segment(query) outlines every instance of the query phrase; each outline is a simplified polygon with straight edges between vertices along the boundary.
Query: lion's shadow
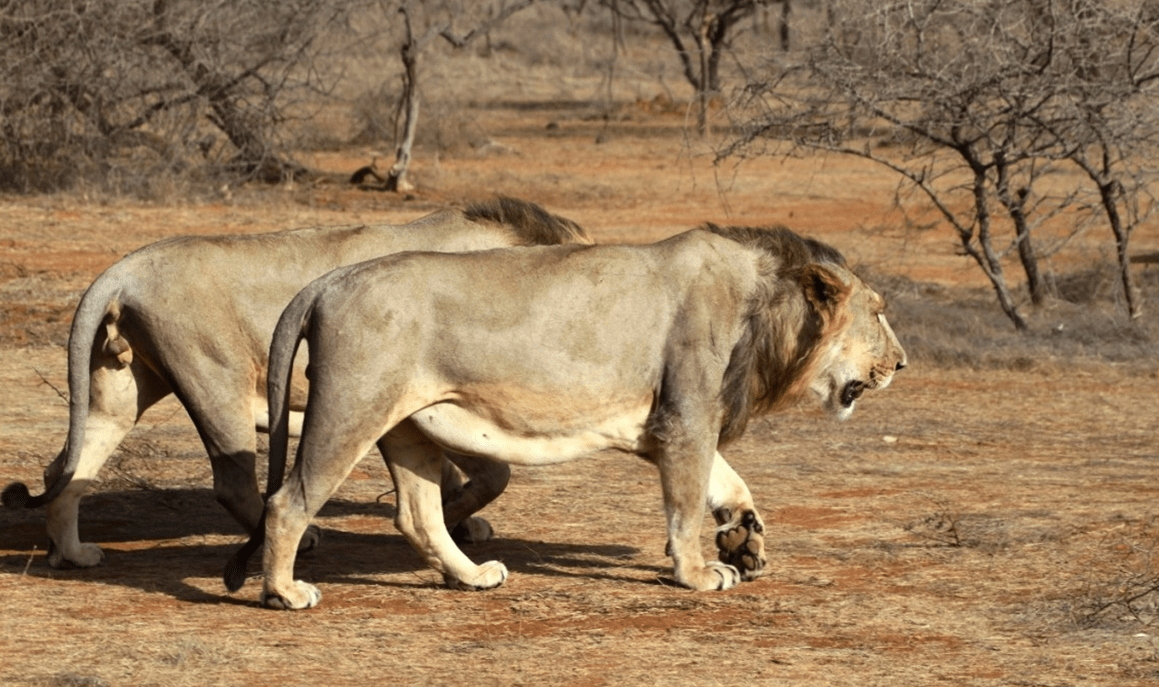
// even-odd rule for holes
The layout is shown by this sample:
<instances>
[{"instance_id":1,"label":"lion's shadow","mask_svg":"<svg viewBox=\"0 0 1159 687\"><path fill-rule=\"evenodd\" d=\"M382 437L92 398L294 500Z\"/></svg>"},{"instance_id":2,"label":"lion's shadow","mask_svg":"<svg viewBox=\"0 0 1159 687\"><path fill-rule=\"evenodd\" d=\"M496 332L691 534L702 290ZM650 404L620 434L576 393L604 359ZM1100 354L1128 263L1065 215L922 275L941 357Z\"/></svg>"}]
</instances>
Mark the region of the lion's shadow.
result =
<instances>
[{"instance_id":1,"label":"lion's shadow","mask_svg":"<svg viewBox=\"0 0 1159 687\"><path fill-rule=\"evenodd\" d=\"M211 489L162 490L101 492L86 499L81 511L81 539L104 545L107 558L103 565L87 569L51 569L44 558L45 540L43 510L0 512L0 551L15 552L0 556L0 572L83 581L134 588L192 602L229 603L233 597L204 590L185 581L194 578L220 578L225 563L239 547L243 537L239 527L214 500ZM372 533L325 529L320 549L299 556L295 574L312 582L399 585L374 576L414 572L413 581L403 586L430 586L439 582L436 575L391 524L395 511L392 503L335 500L328 502L319 517L369 516L382 519L382 528ZM639 581L624 569L641 565L627 560L641 552L638 548L614 543L604 544L534 541L500 535L495 540L463 546L465 553L475 561L500 560L515 574ZM199 542L198 537L237 535L237 543ZM250 562L251 573L260 568L260 555ZM236 598L237 603L249 603L251 599Z\"/></svg>"}]
</instances>

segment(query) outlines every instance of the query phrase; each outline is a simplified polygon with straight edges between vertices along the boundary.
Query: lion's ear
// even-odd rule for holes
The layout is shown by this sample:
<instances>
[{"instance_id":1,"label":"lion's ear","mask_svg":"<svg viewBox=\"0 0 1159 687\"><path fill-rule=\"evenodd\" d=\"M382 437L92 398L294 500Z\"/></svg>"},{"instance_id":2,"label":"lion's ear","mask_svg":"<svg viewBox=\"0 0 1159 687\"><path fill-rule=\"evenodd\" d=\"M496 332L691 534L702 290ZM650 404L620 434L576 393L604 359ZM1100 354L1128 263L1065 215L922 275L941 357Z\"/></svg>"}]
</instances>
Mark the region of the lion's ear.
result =
<instances>
[{"instance_id":1,"label":"lion's ear","mask_svg":"<svg viewBox=\"0 0 1159 687\"><path fill-rule=\"evenodd\" d=\"M851 288L832 270L820 264L812 263L804 267L801 274L801 285L807 300L820 312L832 312L840 305L851 292Z\"/></svg>"}]
</instances>

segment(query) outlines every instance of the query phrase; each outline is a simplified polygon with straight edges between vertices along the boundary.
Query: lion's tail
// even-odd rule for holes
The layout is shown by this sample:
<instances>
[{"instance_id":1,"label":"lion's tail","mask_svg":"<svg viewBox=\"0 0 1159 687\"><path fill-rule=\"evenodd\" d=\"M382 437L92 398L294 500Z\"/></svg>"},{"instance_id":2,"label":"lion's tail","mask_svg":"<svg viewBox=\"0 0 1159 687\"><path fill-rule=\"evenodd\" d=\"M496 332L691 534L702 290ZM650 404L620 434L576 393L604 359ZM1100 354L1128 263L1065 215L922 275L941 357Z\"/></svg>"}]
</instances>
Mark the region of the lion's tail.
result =
<instances>
[{"instance_id":1,"label":"lion's tail","mask_svg":"<svg viewBox=\"0 0 1159 687\"><path fill-rule=\"evenodd\" d=\"M99 328L103 323L108 330L108 338L105 344L105 351L120 357L131 355L127 343L115 332L120 313L119 297L122 289L117 280L106 276L96 280L83 295L74 315L70 333L68 354L69 428L64 451L66 455L64 465L54 481L39 495L33 497L24 483L16 482L8 485L0 495L0 501L8 508L37 508L52 502L69 485L78 466L84 441L85 427L89 414L90 373L93 345Z\"/></svg>"},{"instance_id":2,"label":"lion's tail","mask_svg":"<svg viewBox=\"0 0 1159 687\"><path fill-rule=\"evenodd\" d=\"M319 288L319 282L314 282L301 291L284 310L275 329L269 355L267 386L269 417L269 462L266 494L267 498L277 491L283 483L287 461L289 434L289 419L292 370L299 346L310 326L310 318Z\"/></svg>"},{"instance_id":3,"label":"lion's tail","mask_svg":"<svg viewBox=\"0 0 1159 687\"><path fill-rule=\"evenodd\" d=\"M269 458L266 499L275 493L283 484L288 455L291 381L293 365L300 343L310 325L310 317L319 287L318 282L314 282L301 291L284 310L275 329L270 349L267 382L269 421ZM226 565L223 575L225 586L232 593L244 585L248 561L264 543L266 512L264 511L249 540L235 554Z\"/></svg>"}]
</instances>

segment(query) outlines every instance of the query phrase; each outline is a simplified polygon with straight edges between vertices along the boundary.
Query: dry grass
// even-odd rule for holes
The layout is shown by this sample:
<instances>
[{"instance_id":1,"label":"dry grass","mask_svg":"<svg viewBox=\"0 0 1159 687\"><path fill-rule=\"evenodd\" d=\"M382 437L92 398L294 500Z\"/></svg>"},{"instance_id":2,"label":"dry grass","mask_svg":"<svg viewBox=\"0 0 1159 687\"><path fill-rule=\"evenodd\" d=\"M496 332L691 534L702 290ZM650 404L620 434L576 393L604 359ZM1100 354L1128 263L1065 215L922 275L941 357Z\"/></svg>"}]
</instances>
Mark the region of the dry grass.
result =
<instances>
[{"instance_id":1,"label":"dry grass","mask_svg":"<svg viewBox=\"0 0 1159 687\"><path fill-rule=\"evenodd\" d=\"M1017 333L996 305L993 292L982 287L964 288L913 280L902 275L879 274L872 266L861 270L889 302L890 312L911 357L937 366L1019 370L1080 365L1123 365L1144 374L1154 373L1159 356L1159 326L1153 316L1130 321L1121 302L1121 288L1110 276L1114 269L1100 265L1090 269L1057 277L1055 295L1037 309L1024 304L1032 328L1027 333ZM1145 294L1159 294L1159 270L1140 271L1140 286Z\"/></svg>"}]
</instances>

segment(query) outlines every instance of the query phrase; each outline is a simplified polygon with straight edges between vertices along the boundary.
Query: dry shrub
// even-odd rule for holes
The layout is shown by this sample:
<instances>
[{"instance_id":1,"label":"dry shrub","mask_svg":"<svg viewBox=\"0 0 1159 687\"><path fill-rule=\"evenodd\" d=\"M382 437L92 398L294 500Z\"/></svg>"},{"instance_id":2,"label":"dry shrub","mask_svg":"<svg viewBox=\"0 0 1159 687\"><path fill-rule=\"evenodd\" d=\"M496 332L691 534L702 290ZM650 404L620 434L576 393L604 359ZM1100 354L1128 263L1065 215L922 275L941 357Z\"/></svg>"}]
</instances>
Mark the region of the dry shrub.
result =
<instances>
[{"instance_id":1,"label":"dry shrub","mask_svg":"<svg viewBox=\"0 0 1159 687\"><path fill-rule=\"evenodd\" d=\"M1071 612L1074 622L1086 627L1122 623L1150 625L1159 617L1159 522L1153 519L1125 522L1102 538L1082 563L1080 569L1084 571L1080 577Z\"/></svg>"},{"instance_id":2,"label":"dry shrub","mask_svg":"<svg viewBox=\"0 0 1159 687\"><path fill-rule=\"evenodd\" d=\"M63 673L38 683L51 687L109 687L109 683L101 678L90 675L81 675L73 673Z\"/></svg>"},{"instance_id":3,"label":"dry shrub","mask_svg":"<svg viewBox=\"0 0 1159 687\"><path fill-rule=\"evenodd\" d=\"M480 126L477 118L469 109L461 107L460 103L432 102L426 107L426 119L416 134L415 144L420 148L441 154L460 155L483 149L492 143L490 139Z\"/></svg>"},{"instance_id":4,"label":"dry shrub","mask_svg":"<svg viewBox=\"0 0 1159 687\"><path fill-rule=\"evenodd\" d=\"M415 147L425 152L440 155L460 155L483 148L491 142L471 110L452 97L450 100L427 100L422 102L420 120L415 139ZM393 146L397 139L396 130L400 113L398 89L385 85L366 91L352 100L351 107L354 131L349 140L350 145L375 147L388 157L378 161L388 168L393 160Z\"/></svg>"},{"instance_id":5,"label":"dry shrub","mask_svg":"<svg viewBox=\"0 0 1159 687\"><path fill-rule=\"evenodd\" d=\"M903 529L922 540L938 545L956 548L964 546L964 536L959 512L948 500L931 495L919 494L922 499L932 505L933 510L903 524Z\"/></svg>"},{"instance_id":6,"label":"dry shrub","mask_svg":"<svg viewBox=\"0 0 1159 687\"><path fill-rule=\"evenodd\" d=\"M324 32L340 25L347 7L329 0L274 4L245 0L213 5L183 1L70 3L62 0L19 0L5 4L0 60L0 190L28 193L72 189L85 182L111 193L134 193L158 175L219 163L213 139L228 140L230 163L237 170L259 179L266 164L283 162L279 128L297 111L302 100L329 86L329 73L320 62L328 47Z\"/></svg>"},{"instance_id":7,"label":"dry shrub","mask_svg":"<svg viewBox=\"0 0 1159 687\"><path fill-rule=\"evenodd\" d=\"M872 268L859 270L887 300L891 322L912 361L944 367L1020 370L1036 369L1091 360L1137 366L1146 373L1154 372L1155 359L1159 359L1159 327L1153 315L1130 321L1121 303L1121 291L1107 284L1103 270L1114 270L1110 265L1058 277L1059 296L1029 315L1030 330L1019 334L994 302L993 294L985 289L951 289L935 284L917 282L903 276L872 273ZM1159 292L1159 270L1149 270L1138 280L1145 294Z\"/></svg>"},{"instance_id":8,"label":"dry shrub","mask_svg":"<svg viewBox=\"0 0 1159 687\"><path fill-rule=\"evenodd\" d=\"M1123 307L1123 295L1121 279L1118 268L1111 259L1103 257L1088 268L1069 273L1054 276L1051 281L1054 293L1060 299L1069 303L1084 305L1104 303L1112 303L1119 307ZM1135 271L1136 286L1145 294L1159 293L1159 270L1153 264Z\"/></svg>"},{"instance_id":9,"label":"dry shrub","mask_svg":"<svg viewBox=\"0 0 1159 687\"><path fill-rule=\"evenodd\" d=\"M921 545L926 547L956 549L969 549L994 555L1010 546L1011 535L1004 520L987 512L969 512L969 507L943 495L916 490L901 497L909 503L906 511L911 517L896 523Z\"/></svg>"},{"instance_id":10,"label":"dry shrub","mask_svg":"<svg viewBox=\"0 0 1159 687\"><path fill-rule=\"evenodd\" d=\"M349 143L356 145L385 145L394 140L399 112L398 104L400 96L397 89L385 84L366 90L352 99L350 106L356 130Z\"/></svg>"}]
</instances>

